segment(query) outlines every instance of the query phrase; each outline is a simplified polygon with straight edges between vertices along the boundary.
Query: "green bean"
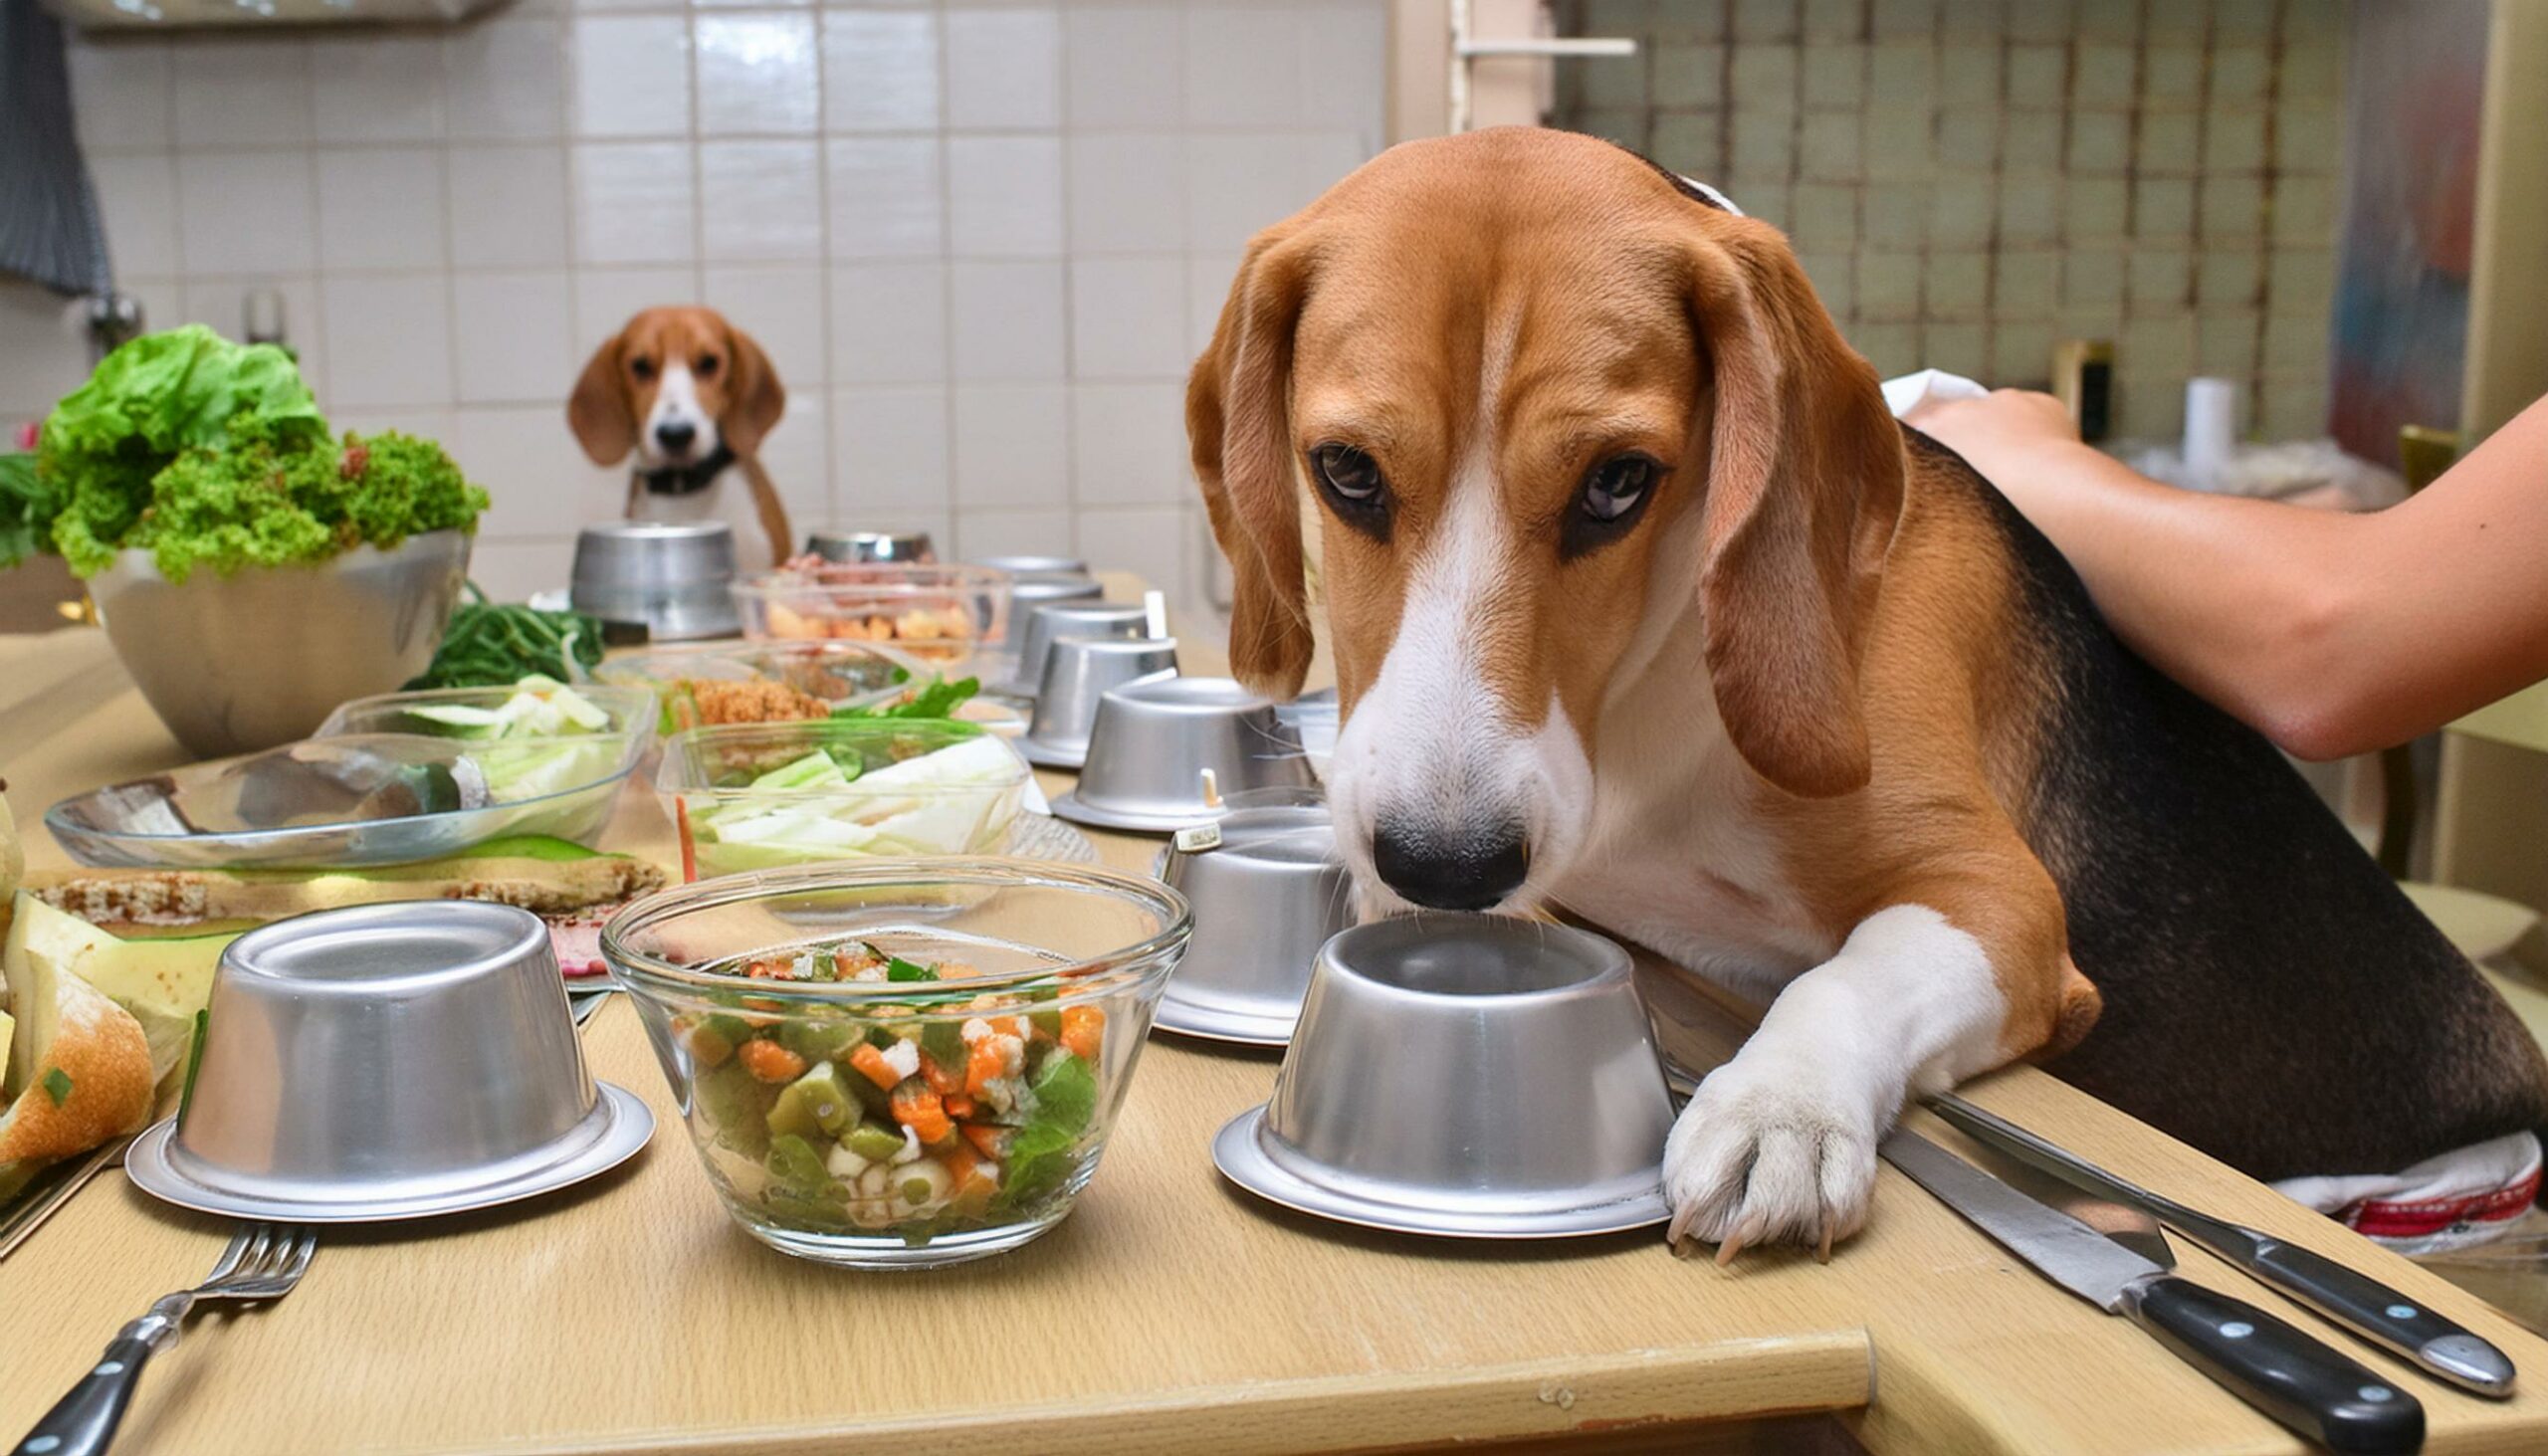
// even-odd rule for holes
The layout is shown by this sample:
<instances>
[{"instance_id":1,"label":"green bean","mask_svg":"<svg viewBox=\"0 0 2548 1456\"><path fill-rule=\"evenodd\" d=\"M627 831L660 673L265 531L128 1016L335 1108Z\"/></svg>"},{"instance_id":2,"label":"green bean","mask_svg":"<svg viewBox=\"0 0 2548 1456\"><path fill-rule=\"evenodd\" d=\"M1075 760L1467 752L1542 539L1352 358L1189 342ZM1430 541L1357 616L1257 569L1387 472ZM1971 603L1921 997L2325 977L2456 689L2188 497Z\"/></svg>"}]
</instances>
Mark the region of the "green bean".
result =
<instances>
[{"instance_id":1,"label":"green bean","mask_svg":"<svg viewBox=\"0 0 2548 1456\"><path fill-rule=\"evenodd\" d=\"M602 643L598 620L579 612L541 612L526 606L490 603L474 582L469 584L470 598L457 605L434 660L425 673L406 685L409 689L474 686L506 686L533 673L572 682L601 661Z\"/></svg>"}]
</instances>

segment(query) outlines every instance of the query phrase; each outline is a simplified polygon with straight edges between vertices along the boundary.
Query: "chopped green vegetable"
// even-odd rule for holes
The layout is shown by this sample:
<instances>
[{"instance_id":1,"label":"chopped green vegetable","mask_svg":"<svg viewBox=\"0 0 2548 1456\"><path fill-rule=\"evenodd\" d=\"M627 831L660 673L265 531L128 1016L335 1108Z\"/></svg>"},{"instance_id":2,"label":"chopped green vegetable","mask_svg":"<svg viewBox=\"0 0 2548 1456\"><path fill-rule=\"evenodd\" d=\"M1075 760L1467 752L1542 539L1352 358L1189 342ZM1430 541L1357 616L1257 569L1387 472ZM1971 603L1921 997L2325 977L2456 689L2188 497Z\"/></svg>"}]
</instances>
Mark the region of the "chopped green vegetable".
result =
<instances>
[{"instance_id":1,"label":"chopped green vegetable","mask_svg":"<svg viewBox=\"0 0 2548 1456\"><path fill-rule=\"evenodd\" d=\"M1032 1198L1064 1180L1075 1164L1074 1149L1093 1117L1097 1087L1085 1061L1063 1053L1053 1058L1032 1085L1035 1111L1024 1126L1018 1130L1010 1147L1007 1173L998 1197L1006 1205Z\"/></svg>"},{"instance_id":2,"label":"chopped green vegetable","mask_svg":"<svg viewBox=\"0 0 2548 1456\"><path fill-rule=\"evenodd\" d=\"M599 620L578 612L544 612L522 605L489 604L484 593L472 582L468 599L456 607L439 649L425 673L403 686L409 689L505 686L534 674L567 683L584 677L601 662L604 648Z\"/></svg>"},{"instance_id":3,"label":"chopped green vegetable","mask_svg":"<svg viewBox=\"0 0 2548 1456\"><path fill-rule=\"evenodd\" d=\"M956 709L979 692L979 679L968 677L951 682L941 676L919 690L908 700L884 706L844 707L833 709L833 718L855 718L945 720L952 719Z\"/></svg>"},{"instance_id":4,"label":"chopped green vegetable","mask_svg":"<svg viewBox=\"0 0 2548 1456\"><path fill-rule=\"evenodd\" d=\"M935 981L941 979L935 968L896 956L879 948L871 942L862 942L864 948L871 955L885 962L888 980L896 982Z\"/></svg>"},{"instance_id":5,"label":"chopped green vegetable","mask_svg":"<svg viewBox=\"0 0 2548 1456\"><path fill-rule=\"evenodd\" d=\"M73 1079L61 1068L57 1067L48 1072L41 1084L55 1106L62 1107L71 1096L74 1086Z\"/></svg>"}]
</instances>

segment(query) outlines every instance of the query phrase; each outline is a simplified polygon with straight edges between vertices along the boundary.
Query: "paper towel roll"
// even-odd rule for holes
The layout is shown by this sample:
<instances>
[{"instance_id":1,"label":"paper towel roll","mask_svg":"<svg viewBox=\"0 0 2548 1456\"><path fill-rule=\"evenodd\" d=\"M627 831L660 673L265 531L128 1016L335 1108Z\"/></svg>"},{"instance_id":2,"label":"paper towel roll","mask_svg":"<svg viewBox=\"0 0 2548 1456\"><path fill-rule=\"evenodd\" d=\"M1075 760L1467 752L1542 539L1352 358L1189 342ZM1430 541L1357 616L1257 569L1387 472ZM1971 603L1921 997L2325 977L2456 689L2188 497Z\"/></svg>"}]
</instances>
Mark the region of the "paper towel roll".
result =
<instances>
[{"instance_id":1,"label":"paper towel roll","mask_svg":"<svg viewBox=\"0 0 2548 1456\"><path fill-rule=\"evenodd\" d=\"M2186 396L2183 453L2189 481L2200 489L2211 489L2221 480L2235 447L2238 384L2230 379L2199 376L2188 381Z\"/></svg>"}]
</instances>

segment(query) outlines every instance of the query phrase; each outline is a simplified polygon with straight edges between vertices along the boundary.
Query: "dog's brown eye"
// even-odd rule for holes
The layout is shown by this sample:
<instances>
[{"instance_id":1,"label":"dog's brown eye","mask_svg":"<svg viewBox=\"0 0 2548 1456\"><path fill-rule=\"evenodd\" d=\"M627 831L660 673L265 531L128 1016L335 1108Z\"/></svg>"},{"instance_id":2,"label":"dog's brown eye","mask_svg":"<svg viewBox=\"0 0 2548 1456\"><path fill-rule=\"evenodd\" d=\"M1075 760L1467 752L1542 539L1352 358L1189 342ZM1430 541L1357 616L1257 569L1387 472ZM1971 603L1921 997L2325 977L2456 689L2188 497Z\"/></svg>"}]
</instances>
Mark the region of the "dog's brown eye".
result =
<instances>
[{"instance_id":1,"label":"dog's brown eye","mask_svg":"<svg viewBox=\"0 0 2548 1456\"><path fill-rule=\"evenodd\" d=\"M1656 462L1642 456L1617 457L1597 466L1586 480L1581 499L1583 512L1601 522L1617 521L1635 509L1651 488L1658 470Z\"/></svg>"},{"instance_id":2,"label":"dog's brown eye","mask_svg":"<svg viewBox=\"0 0 2548 1456\"><path fill-rule=\"evenodd\" d=\"M704 378L714 376L720 365L720 359L714 354L702 354L693 361L692 369L693 375Z\"/></svg>"},{"instance_id":3,"label":"dog's brown eye","mask_svg":"<svg viewBox=\"0 0 2548 1456\"><path fill-rule=\"evenodd\" d=\"M632 375L640 381L650 381L656 376L656 363L650 358L641 356L631 360L630 367Z\"/></svg>"},{"instance_id":4,"label":"dog's brown eye","mask_svg":"<svg viewBox=\"0 0 2548 1456\"><path fill-rule=\"evenodd\" d=\"M1370 456L1350 446L1332 443L1316 447L1312 456L1317 475L1325 489L1347 507L1362 507L1378 505L1384 485L1380 468Z\"/></svg>"}]
</instances>

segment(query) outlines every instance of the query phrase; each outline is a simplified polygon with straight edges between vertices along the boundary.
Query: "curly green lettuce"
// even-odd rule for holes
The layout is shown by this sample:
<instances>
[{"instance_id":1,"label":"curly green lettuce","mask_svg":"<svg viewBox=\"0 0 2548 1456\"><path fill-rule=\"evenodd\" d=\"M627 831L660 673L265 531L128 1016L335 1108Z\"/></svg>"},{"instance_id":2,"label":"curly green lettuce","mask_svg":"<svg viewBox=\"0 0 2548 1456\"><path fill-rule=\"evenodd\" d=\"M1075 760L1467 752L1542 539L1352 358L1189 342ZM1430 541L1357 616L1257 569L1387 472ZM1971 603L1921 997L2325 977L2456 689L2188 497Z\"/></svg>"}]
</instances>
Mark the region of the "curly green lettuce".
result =
<instances>
[{"instance_id":1,"label":"curly green lettuce","mask_svg":"<svg viewBox=\"0 0 2548 1456\"><path fill-rule=\"evenodd\" d=\"M54 549L83 578L105 569L121 549L148 548L162 573L177 581L201 565L226 575L246 566L319 561L364 542L387 549L415 532L470 527L489 502L436 444L393 432L335 440L290 355L273 345L238 345L199 324L134 338L108 355L83 386L61 399L42 427L32 470L0 468L0 567L36 549Z\"/></svg>"}]
</instances>

